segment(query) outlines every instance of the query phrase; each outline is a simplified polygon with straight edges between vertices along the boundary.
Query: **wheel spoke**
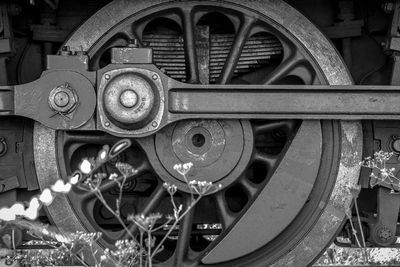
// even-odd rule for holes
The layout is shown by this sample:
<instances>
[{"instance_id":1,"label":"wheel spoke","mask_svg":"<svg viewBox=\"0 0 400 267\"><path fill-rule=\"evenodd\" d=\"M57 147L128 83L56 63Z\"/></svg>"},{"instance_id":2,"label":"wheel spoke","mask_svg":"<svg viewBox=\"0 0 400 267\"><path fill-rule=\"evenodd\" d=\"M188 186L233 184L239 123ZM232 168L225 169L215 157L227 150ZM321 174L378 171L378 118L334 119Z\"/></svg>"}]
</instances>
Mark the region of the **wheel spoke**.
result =
<instances>
[{"instance_id":1,"label":"wheel spoke","mask_svg":"<svg viewBox=\"0 0 400 267\"><path fill-rule=\"evenodd\" d=\"M216 204L216 207L219 218L222 225L223 229L225 229L231 225L235 218L234 213L230 210L228 206L223 192L222 191L217 193L214 196L214 200Z\"/></svg>"},{"instance_id":2,"label":"wheel spoke","mask_svg":"<svg viewBox=\"0 0 400 267\"><path fill-rule=\"evenodd\" d=\"M239 60L244 46L251 30L254 22L254 18L247 16L245 16L238 32L233 43L232 44L230 52L222 70L218 83L221 84L225 84L229 83L234 73L237 64Z\"/></svg>"},{"instance_id":3,"label":"wheel spoke","mask_svg":"<svg viewBox=\"0 0 400 267\"><path fill-rule=\"evenodd\" d=\"M265 153L266 152L256 151L253 155L253 161L257 162L261 162L266 164L269 168L273 167L277 162L279 158L277 155L273 155Z\"/></svg>"},{"instance_id":4,"label":"wheel spoke","mask_svg":"<svg viewBox=\"0 0 400 267\"><path fill-rule=\"evenodd\" d=\"M125 37L127 40L132 40L136 39L136 40L140 41L133 27L130 27L123 29L121 32Z\"/></svg>"},{"instance_id":5,"label":"wheel spoke","mask_svg":"<svg viewBox=\"0 0 400 267\"><path fill-rule=\"evenodd\" d=\"M249 199L250 199L254 196L258 189L256 185L252 183L248 180L246 178L242 177L239 181L240 186L245 190L245 192Z\"/></svg>"},{"instance_id":6,"label":"wheel spoke","mask_svg":"<svg viewBox=\"0 0 400 267\"><path fill-rule=\"evenodd\" d=\"M280 64L279 66L266 76L262 83L268 85L268 84L272 84L277 81L283 78L284 77L299 64L303 61L302 60L299 55L299 54L295 52Z\"/></svg>"},{"instance_id":7,"label":"wheel spoke","mask_svg":"<svg viewBox=\"0 0 400 267\"><path fill-rule=\"evenodd\" d=\"M159 184L151 195L148 199L144 206L143 210L140 213L146 216L147 215L154 211L155 209L160 203L165 196L166 192L162 184ZM129 231L129 233L125 232L118 238L123 240L128 238L132 235L135 236L138 229L137 225L135 223L131 223L128 227Z\"/></svg>"},{"instance_id":8,"label":"wheel spoke","mask_svg":"<svg viewBox=\"0 0 400 267\"><path fill-rule=\"evenodd\" d=\"M289 133L293 130L295 123L295 121L291 120L282 120L284 121L268 122L269 123L255 124L253 127L255 136L281 128L282 128Z\"/></svg>"},{"instance_id":9,"label":"wheel spoke","mask_svg":"<svg viewBox=\"0 0 400 267\"><path fill-rule=\"evenodd\" d=\"M192 8L185 7L181 9L182 20L184 35L184 44L186 63L187 70L188 76L188 83L199 83L199 73L198 68L196 48L195 34L195 29L193 19Z\"/></svg>"},{"instance_id":10,"label":"wheel spoke","mask_svg":"<svg viewBox=\"0 0 400 267\"><path fill-rule=\"evenodd\" d=\"M183 218L181 222L180 223L178 240L177 241L176 249L175 249L173 266L182 266L187 256L189 250L190 242L190 238L192 230L192 225L196 206L193 206ZM191 203L191 199L190 197L186 197L186 207L188 207Z\"/></svg>"},{"instance_id":11,"label":"wheel spoke","mask_svg":"<svg viewBox=\"0 0 400 267\"><path fill-rule=\"evenodd\" d=\"M294 76L298 77L302 80L304 84L312 84L315 79L315 73L304 63L300 64L297 64L292 70L287 73L287 76L291 75Z\"/></svg>"}]
</instances>

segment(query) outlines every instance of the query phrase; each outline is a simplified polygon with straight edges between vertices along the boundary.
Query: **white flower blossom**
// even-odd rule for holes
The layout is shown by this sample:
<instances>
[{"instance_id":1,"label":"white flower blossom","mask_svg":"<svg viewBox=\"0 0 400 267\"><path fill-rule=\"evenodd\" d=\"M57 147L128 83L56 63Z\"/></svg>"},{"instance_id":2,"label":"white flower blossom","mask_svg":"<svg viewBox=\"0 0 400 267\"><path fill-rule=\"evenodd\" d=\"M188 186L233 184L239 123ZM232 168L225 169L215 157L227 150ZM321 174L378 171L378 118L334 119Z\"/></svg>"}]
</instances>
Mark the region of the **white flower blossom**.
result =
<instances>
[{"instance_id":1,"label":"white flower blossom","mask_svg":"<svg viewBox=\"0 0 400 267\"><path fill-rule=\"evenodd\" d=\"M87 174L88 174L92 171L93 167L89 160L88 159L84 159L81 163L79 167L82 173Z\"/></svg>"},{"instance_id":2,"label":"white flower blossom","mask_svg":"<svg viewBox=\"0 0 400 267\"><path fill-rule=\"evenodd\" d=\"M193 163L191 162L187 162L189 163L179 164L175 164L173 168L180 174L183 176L184 176L190 171L193 166Z\"/></svg>"},{"instance_id":3,"label":"white flower blossom","mask_svg":"<svg viewBox=\"0 0 400 267\"><path fill-rule=\"evenodd\" d=\"M44 189L42 193L40 194L39 199L44 205L48 206L53 202L54 198L54 196L52 194L50 189L49 188L45 188L47 189Z\"/></svg>"},{"instance_id":4,"label":"white flower blossom","mask_svg":"<svg viewBox=\"0 0 400 267\"><path fill-rule=\"evenodd\" d=\"M63 180L59 179L60 180L57 180L55 184L51 186L51 188L54 192L61 193L68 193L71 189L72 185L69 183L64 183Z\"/></svg>"}]
</instances>

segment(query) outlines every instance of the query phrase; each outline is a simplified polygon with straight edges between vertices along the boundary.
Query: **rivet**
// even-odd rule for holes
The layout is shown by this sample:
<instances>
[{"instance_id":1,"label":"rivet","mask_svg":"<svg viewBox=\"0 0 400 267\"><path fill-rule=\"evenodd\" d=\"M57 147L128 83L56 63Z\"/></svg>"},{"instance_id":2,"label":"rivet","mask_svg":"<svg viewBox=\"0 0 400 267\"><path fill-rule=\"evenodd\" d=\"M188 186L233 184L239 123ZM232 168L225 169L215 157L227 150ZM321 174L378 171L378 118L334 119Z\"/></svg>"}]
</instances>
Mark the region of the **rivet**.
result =
<instances>
[{"instance_id":1,"label":"rivet","mask_svg":"<svg viewBox=\"0 0 400 267\"><path fill-rule=\"evenodd\" d=\"M108 74L106 74L105 77L106 80L109 80L110 79L110 75Z\"/></svg>"},{"instance_id":2,"label":"rivet","mask_svg":"<svg viewBox=\"0 0 400 267\"><path fill-rule=\"evenodd\" d=\"M152 77L153 80L157 80L158 79L158 75L156 74L155 73Z\"/></svg>"},{"instance_id":3,"label":"rivet","mask_svg":"<svg viewBox=\"0 0 400 267\"><path fill-rule=\"evenodd\" d=\"M151 125L155 128L159 125L158 124L156 121L153 121Z\"/></svg>"},{"instance_id":4,"label":"rivet","mask_svg":"<svg viewBox=\"0 0 400 267\"><path fill-rule=\"evenodd\" d=\"M391 137L393 138L392 145L392 149L394 152L399 153L400 151L400 138L396 136Z\"/></svg>"},{"instance_id":5,"label":"rivet","mask_svg":"<svg viewBox=\"0 0 400 267\"><path fill-rule=\"evenodd\" d=\"M106 127L109 127L110 126L110 122L106 121L105 124Z\"/></svg>"}]
</instances>

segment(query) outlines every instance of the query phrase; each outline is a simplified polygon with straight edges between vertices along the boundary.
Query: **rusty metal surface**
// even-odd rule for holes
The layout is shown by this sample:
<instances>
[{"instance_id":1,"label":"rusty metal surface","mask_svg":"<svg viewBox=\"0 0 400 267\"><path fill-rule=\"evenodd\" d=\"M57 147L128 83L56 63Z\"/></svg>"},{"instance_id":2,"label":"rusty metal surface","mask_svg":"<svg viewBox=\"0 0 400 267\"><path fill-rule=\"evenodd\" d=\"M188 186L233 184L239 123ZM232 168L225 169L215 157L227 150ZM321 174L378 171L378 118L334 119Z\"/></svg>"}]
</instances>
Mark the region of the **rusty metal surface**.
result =
<instances>
[{"instance_id":1,"label":"rusty metal surface","mask_svg":"<svg viewBox=\"0 0 400 267\"><path fill-rule=\"evenodd\" d=\"M59 179L64 179L62 178L58 169L57 155L55 131L48 128L38 123L36 123L34 127L34 154L36 171L41 192L42 190L51 186ZM88 229L82 225L80 221L75 215L75 213L70 204L67 195L61 194L55 198L51 205L46 208L51 220L61 233L67 234L72 232L81 231L88 231ZM94 265L93 258L91 257L92 253L89 248L85 247L82 251L85 259L90 265ZM99 244L94 244L94 250L102 250Z\"/></svg>"},{"instance_id":2,"label":"rusty metal surface","mask_svg":"<svg viewBox=\"0 0 400 267\"><path fill-rule=\"evenodd\" d=\"M118 64L136 63L141 64L151 64L152 62L153 55L152 53L152 49L147 48L127 47L113 47L111 50L111 63Z\"/></svg>"}]
</instances>

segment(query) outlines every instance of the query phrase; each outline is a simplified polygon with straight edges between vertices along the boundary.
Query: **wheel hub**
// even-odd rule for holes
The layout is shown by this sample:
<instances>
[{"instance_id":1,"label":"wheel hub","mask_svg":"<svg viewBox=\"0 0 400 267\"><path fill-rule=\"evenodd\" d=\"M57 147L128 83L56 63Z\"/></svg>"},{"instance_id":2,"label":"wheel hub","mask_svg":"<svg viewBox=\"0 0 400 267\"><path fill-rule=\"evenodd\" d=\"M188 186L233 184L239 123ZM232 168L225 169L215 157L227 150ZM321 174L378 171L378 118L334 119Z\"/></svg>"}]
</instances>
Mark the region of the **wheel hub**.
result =
<instances>
[{"instance_id":1,"label":"wheel hub","mask_svg":"<svg viewBox=\"0 0 400 267\"><path fill-rule=\"evenodd\" d=\"M163 131L156 135L156 152L159 160L170 176L167 180L170 182L174 182L178 181L185 182L183 177L173 169L174 164L192 162L194 166L187 176L188 180L208 181L226 186L235 180L230 174L236 169L247 166L253 148L252 130L249 122L233 120L195 120L193 121L184 121L168 127Z\"/></svg>"}]
</instances>

